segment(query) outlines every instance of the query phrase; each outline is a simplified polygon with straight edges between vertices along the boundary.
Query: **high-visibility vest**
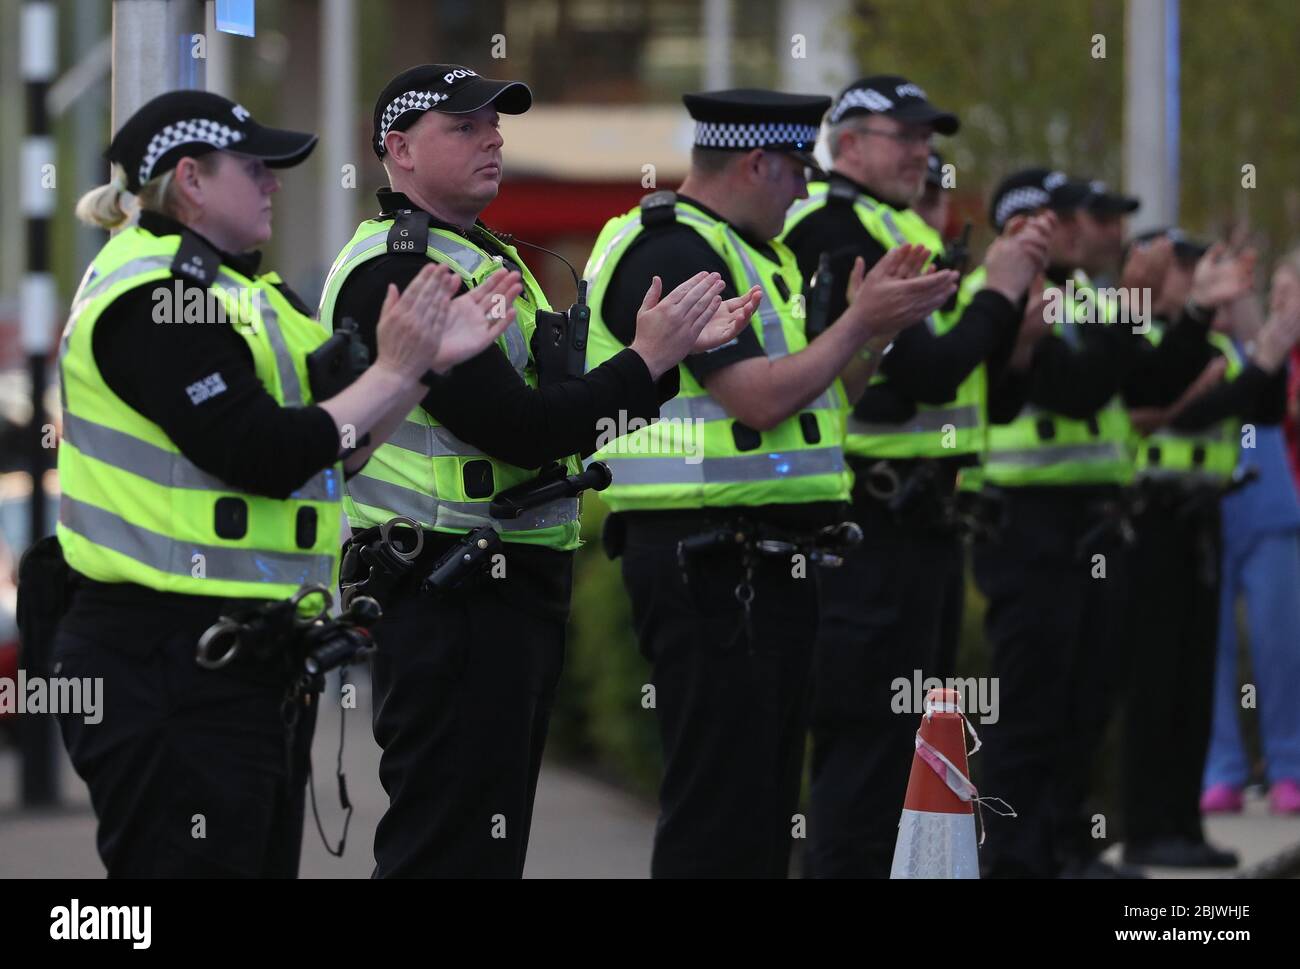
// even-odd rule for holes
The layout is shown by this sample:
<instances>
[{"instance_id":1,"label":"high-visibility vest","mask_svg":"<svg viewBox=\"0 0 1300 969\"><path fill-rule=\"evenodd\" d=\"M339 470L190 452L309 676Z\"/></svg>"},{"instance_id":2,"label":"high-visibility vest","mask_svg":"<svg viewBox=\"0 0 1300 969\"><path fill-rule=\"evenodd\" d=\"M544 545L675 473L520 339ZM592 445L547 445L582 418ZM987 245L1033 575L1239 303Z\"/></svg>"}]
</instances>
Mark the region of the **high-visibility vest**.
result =
<instances>
[{"instance_id":1,"label":"high-visibility vest","mask_svg":"<svg viewBox=\"0 0 1300 969\"><path fill-rule=\"evenodd\" d=\"M868 458L954 457L981 453L985 445L987 376L982 362L960 383L953 399L937 406L915 401L916 411L909 419L897 423L863 420L851 410L847 416L846 454ZM940 234L910 209L899 210L861 193L842 182L809 184L809 197L796 202L788 212L784 237L811 214L833 204L850 204L867 233L887 250L908 243L926 246L936 256L945 250ZM972 273L963 282L955 308L949 312L935 311L924 322L937 337L956 325L969 302L984 285L983 273ZM879 372L871 378L870 384L886 383L888 378Z\"/></svg>"},{"instance_id":2,"label":"high-visibility vest","mask_svg":"<svg viewBox=\"0 0 1300 969\"><path fill-rule=\"evenodd\" d=\"M987 450L979 476L986 483L1001 486L1128 484L1133 477L1132 429L1121 396L1117 393L1087 420L1071 419L1027 403L1010 423L989 425ZM1095 299L1090 281L1080 273L1075 274L1075 299L1064 309L1070 322L1054 323L1051 338L1063 339L1072 350L1082 349L1082 325L1114 325L1106 304ZM1086 322L1086 314L1090 305L1107 314L1107 322ZM1057 289L1059 299L1065 299L1065 290L1049 285L1048 290Z\"/></svg>"},{"instance_id":3,"label":"high-visibility vest","mask_svg":"<svg viewBox=\"0 0 1300 969\"><path fill-rule=\"evenodd\" d=\"M609 463L614 483L601 496L614 511L680 509L848 500L852 480L842 452L844 392L838 380L796 414L761 434L733 419L684 366L680 366L680 393L661 408L659 421L618 436L614 427L592 459ZM796 310L802 282L793 252L776 240L771 244L776 260L749 245L726 223L679 199L671 203L676 221L695 230L726 263L734 289L742 294L755 284L762 288L762 299L750 325L770 360L802 350L807 344L801 316ZM620 259L643 232L641 207L609 221L600 233L583 275L589 280L591 315L586 366L593 368L625 348L604 323L603 300Z\"/></svg>"},{"instance_id":4,"label":"high-visibility vest","mask_svg":"<svg viewBox=\"0 0 1300 969\"><path fill-rule=\"evenodd\" d=\"M58 461L61 492L57 536L68 564L79 573L105 583L131 582L163 592L239 598L287 599L304 583L335 585L340 544L342 467L337 463L317 473L286 500L254 495L226 483L192 464L158 425L144 417L114 393L104 380L93 354L93 332L104 311L125 292L151 283L160 284L159 298L172 298L174 262L182 240L180 233L158 236L134 226L111 238L95 257L77 291L61 343L59 356L64 423ZM322 326L299 311L275 288L276 274L248 277L223 264L207 290L248 345L258 379L281 406L312 404L305 357L328 337ZM174 316L158 325L181 325L181 307L173 305Z\"/></svg>"},{"instance_id":5,"label":"high-visibility vest","mask_svg":"<svg viewBox=\"0 0 1300 969\"><path fill-rule=\"evenodd\" d=\"M401 514L436 532L461 533L488 524L500 532L503 541L572 550L580 544L579 499L558 499L509 519L493 519L488 512L495 495L537 476L537 471L514 466L460 440L421 406L415 406L385 444L376 449L366 466L346 483L345 509L354 528L370 528ZM498 243L523 276L524 293L515 301L516 319L497 342L528 387L538 386L537 368L530 349L538 311L551 309L538 283L512 246ZM320 316L325 325L337 325L336 302L345 282L360 265L387 253L392 217L364 221L335 260L324 286ZM501 258L451 230L429 227L425 253L431 260L452 267L471 289L502 266ZM568 475L581 471L580 457L571 454L562 461Z\"/></svg>"},{"instance_id":6,"label":"high-visibility vest","mask_svg":"<svg viewBox=\"0 0 1300 969\"><path fill-rule=\"evenodd\" d=\"M1215 424L1193 431L1181 431L1167 427L1161 428L1146 437L1136 437L1136 469L1139 479L1201 483L1219 486L1230 481L1238 460L1240 449L1240 420L1226 419ZM1223 380L1228 381L1236 380L1243 368L1241 356L1230 338L1212 330L1208 335L1208 341L1217 348L1227 361ZM1164 327L1155 321L1145 336L1157 346L1164 337Z\"/></svg>"}]
</instances>

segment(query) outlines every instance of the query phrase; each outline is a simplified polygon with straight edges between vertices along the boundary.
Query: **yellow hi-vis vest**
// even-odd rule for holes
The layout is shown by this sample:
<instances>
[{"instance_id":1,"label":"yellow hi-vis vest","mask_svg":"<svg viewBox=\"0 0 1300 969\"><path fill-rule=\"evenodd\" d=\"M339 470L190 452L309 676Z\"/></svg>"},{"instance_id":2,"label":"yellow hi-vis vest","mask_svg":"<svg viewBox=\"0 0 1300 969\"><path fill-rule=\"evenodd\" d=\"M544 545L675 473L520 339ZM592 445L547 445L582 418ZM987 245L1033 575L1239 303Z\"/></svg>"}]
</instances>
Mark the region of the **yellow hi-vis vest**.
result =
<instances>
[{"instance_id":1,"label":"yellow hi-vis vest","mask_svg":"<svg viewBox=\"0 0 1300 969\"><path fill-rule=\"evenodd\" d=\"M938 406L917 402L915 415L901 423L867 422L850 411L847 417L846 454L871 458L953 457L980 453L985 445L987 377L982 362L960 384L953 399ZM912 210L899 210L863 194L842 182L809 184L809 198L797 201L788 212L783 238L811 214L836 203L850 203L866 232L887 250L910 243L927 247L936 256L945 251L941 236ZM957 324L966 305L983 286L984 275L970 275L964 282L954 311L932 313L924 322L936 336L944 334ZM888 378L879 372L871 378L870 384L886 382Z\"/></svg>"},{"instance_id":2,"label":"yellow hi-vis vest","mask_svg":"<svg viewBox=\"0 0 1300 969\"><path fill-rule=\"evenodd\" d=\"M183 238L178 234L159 236L132 226L108 241L93 261L77 291L61 343L59 359L64 420L58 463L61 491L57 535L67 562L79 573L105 583L131 582L163 592L241 598L280 599L293 595L304 582L334 586L340 542L342 468L338 463L316 474L286 500L242 492L202 470L187 460L160 427L139 414L108 387L93 357L93 335L97 321L114 300L131 289L154 283L173 291L172 265ZM208 291L249 346L258 379L282 407L312 403L305 357L328 337L317 322L297 311L275 287L278 275L247 277L222 264ZM181 308L174 305L175 319L158 325L180 325Z\"/></svg>"},{"instance_id":3,"label":"yellow hi-vis vest","mask_svg":"<svg viewBox=\"0 0 1300 969\"><path fill-rule=\"evenodd\" d=\"M1168 427L1161 428L1146 437L1136 437L1136 468L1139 479L1222 486L1231 479L1239 457L1240 420L1226 419L1216 424L1193 431L1181 431ZM1223 380L1234 381L1243 369L1242 359L1231 339L1221 333L1210 331L1208 341L1219 350L1227 361ZM1152 343L1158 345L1164 337L1164 327L1154 321L1146 335Z\"/></svg>"},{"instance_id":4,"label":"yellow hi-vis vest","mask_svg":"<svg viewBox=\"0 0 1300 969\"><path fill-rule=\"evenodd\" d=\"M524 512L516 519L493 519L488 512L493 498L501 492L537 476L537 471L517 467L483 452L456 437L418 404L384 445L376 449L366 466L346 483L345 509L354 529L378 525L398 515L410 517L428 530L459 534L487 524L497 529L504 541L574 550L580 543L579 499L563 498ZM529 387L537 388L537 369L530 350L537 311L550 309L541 288L513 247L500 244L523 276L524 292L515 302L516 319L497 343ZM364 221L334 262L323 288L320 318L327 326L337 325L334 308L345 281L359 266L386 253L392 217ZM425 252L431 260L452 267L471 288L502 267L500 259L456 232L430 227ZM575 454L563 460L567 475L581 471L580 459Z\"/></svg>"},{"instance_id":5,"label":"yellow hi-vis vest","mask_svg":"<svg viewBox=\"0 0 1300 969\"><path fill-rule=\"evenodd\" d=\"M1073 485L1128 484L1133 478L1132 428L1121 396L1117 393L1088 420L1076 420L1027 404L1011 422L988 426L988 448L979 476L986 483L1003 487ZM1074 350L1081 349L1081 325L1114 325L1113 307L1096 299L1092 285L1082 273L1074 274L1075 298L1063 308L1069 322L1055 322L1052 337L1062 339ZM1107 317L1104 323L1086 321L1089 304ZM1056 289L1063 301L1067 292L1049 284L1047 290Z\"/></svg>"},{"instance_id":6,"label":"yellow hi-vis vest","mask_svg":"<svg viewBox=\"0 0 1300 969\"><path fill-rule=\"evenodd\" d=\"M591 459L609 462L614 482L601 496L614 511L683 509L848 500L852 480L842 452L844 392L838 380L803 410L761 434L733 419L684 366L679 366L680 393L661 408L660 421L605 441ZM697 231L728 266L733 287L741 294L757 283L762 289L762 299L751 323L767 357L775 358L798 352L807 345L802 319L794 314L802 283L793 253L778 241L771 244L779 262L748 245L731 227L684 201L672 202L675 220ZM610 220L599 234L583 276L589 280L591 315L587 360L589 370L625 349L603 321L603 300L620 258L643 232L641 208Z\"/></svg>"}]
</instances>

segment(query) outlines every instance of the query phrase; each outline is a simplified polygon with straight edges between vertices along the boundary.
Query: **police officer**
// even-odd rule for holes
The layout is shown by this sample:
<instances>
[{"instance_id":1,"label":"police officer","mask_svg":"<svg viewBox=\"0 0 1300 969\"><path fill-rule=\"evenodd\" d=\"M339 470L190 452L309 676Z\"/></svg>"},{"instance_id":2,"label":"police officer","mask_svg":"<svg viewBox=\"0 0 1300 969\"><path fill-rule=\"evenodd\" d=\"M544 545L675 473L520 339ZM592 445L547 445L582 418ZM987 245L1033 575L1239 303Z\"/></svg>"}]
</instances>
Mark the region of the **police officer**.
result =
<instances>
[{"instance_id":1,"label":"police officer","mask_svg":"<svg viewBox=\"0 0 1300 969\"><path fill-rule=\"evenodd\" d=\"M527 111L532 95L524 83L488 79L457 65L421 65L399 74L381 92L374 107L372 147L385 166L391 184L379 192L380 213L362 223L331 269L322 298L321 318L339 328L353 320L369 343L386 289L421 272L432 262L449 266L470 292L492 288L503 265L523 281L507 295L518 316L497 344L434 380L364 471L349 481L345 505L360 548L397 515L412 519L423 532L420 555L388 591L385 616L376 631L374 732L383 751L379 775L391 802L375 833L376 876L521 876L524 864L534 795L563 649L572 582L572 554L579 544L577 485L564 482L582 471L580 455L594 450L604 421L651 420L676 389L675 365L686 353L726 341L748 316L753 300L721 300L722 279L702 272L673 287L642 286L633 346L584 376L582 351L563 359L576 342L514 247L487 230L477 218L498 192L503 161L499 116ZM456 587L422 593L422 581L438 563L500 539L505 546ZM517 515L493 503L518 499ZM541 357L558 345L562 358ZM527 503L520 492L546 499Z\"/></svg>"},{"instance_id":2,"label":"police officer","mask_svg":"<svg viewBox=\"0 0 1300 969\"><path fill-rule=\"evenodd\" d=\"M747 89L685 95L684 102L696 125L690 172L677 192L653 192L638 208L606 223L585 272L592 281L591 363L614 357L632 338L638 295L655 274L669 285L704 268L724 274L728 294L757 290L762 298L753 325L726 347L687 359L681 368L682 393L664 411L676 423L640 430L597 452L614 469L606 541L621 563L642 653L650 662L665 763L652 864L653 876L785 876L793 833L804 743L808 670L818 615L818 558L833 536L818 534L842 520L850 479L841 448L843 396L857 397L876 361L860 359L865 343L887 341L904 323L919 319L952 295L955 273L913 276L929 252L904 246L862 282L862 262L838 282L851 290L825 334L809 345L805 327L826 292L805 298L794 253L777 240L788 205L805 195L805 169L828 98Z\"/></svg>"},{"instance_id":3,"label":"police officer","mask_svg":"<svg viewBox=\"0 0 1300 969\"><path fill-rule=\"evenodd\" d=\"M150 100L123 125L108 150L114 181L83 196L76 214L92 225L117 232L95 257L76 294L60 348L63 433L58 462L62 490L57 537L78 590L53 642L54 672L63 677L103 678L102 721L67 715L60 722L73 765L88 784L98 822L98 849L110 877L193 876L293 877L297 870L302 833L305 769L315 716L309 695L290 691L294 644L277 635L218 670L196 665L196 646L214 621L294 596L305 583L332 586L336 577L343 475L363 465L371 448L346 449L346 434L383 434L395 424L424 371L451 367L450 343L480 349L507 324L492 322L431 271L385 303L376 366L344 392L330 395L309 379L309 360L328 335L275 272L261 272L255 247L269 239L276 168L295 166L313 150L316 136L261 126L243 106L211 93L179 90Z\"/></svg>"},{"instance_id":4,"label":"police officer","mask_svg":"<svg viewBox=\"0 0 1300 969\"><path fill-rule=\"evenodd\" d=\"M1245 425L1280 423L1284 413L1286 357L1296 337L1295 307L1279 300L1246 356L1218 326L1233 304L1231 288L1207 296L1206 278L1227 268L1229 285L1248 293L1253 252L1237 254L1190 240L1175 229L1150 231L1134 241L1138 248L1163 238L1172 242L1163 279L1155 290L1150 342L1160 343L1174 326L1204 333L1199 363L1217 363L1222 376L1213 389L1131 413L1135 424L1145 433L1137 445L1137 485L1142 496L1135 524L1134 568L1144 579L1125 623L1126 653L1132 657L1132 679L1121 758L1126 863L1207 868L1236 866L1236 853L1214 847L1205 838L1198 804L1202 771L1210 735L1216 636L1219 624L1220 497L1240 484L1232 482ZM1221 306L1213 327L1209 326L1215 307L1199 303L1206 298Z\"/></svg>"},{"instance_id":5,"label":"police officer","mask_svg":"<svg viewBox=\"0 0 1300 969\"><path fill-rule=\"evenodd\" d=\"M964 593L962 545L951 503L959 469L975 464L983 445L985 362L1000 369L1014 345L1022 316L1018 306L1033 278L1045 265L1049 222L1044 218L990 247L984 274L967 279L955 304L900 334L847 420L846 454L855 472L854 515L871 539L824 579L825 600L815 663L813 714L813 781L807 869L812 876L886 877L889 872L913 751L916 710L896 704L895 680L911 683L915 675L952 675ZM784 240L794 250L805 278L813 278L825 261L833 278L844 279L854 257L872 265L897 246L919 244L941 256L944 247L938 232L911 208L924 190L931 136L956 132L958 118L931 105L920 88L898 76L876 76L857 81L839 94L828 116L832 170L788 213Z\"/></svg>"},{"instance_id":6,"label":"police officer","mask_svg":"<svg viewBox=\"0 0 1300 969\"><path fill-rule=\"evenodd\" d=\"M1128 579L1128 521L1123 489L1133 478L1132 431L1121 391L1130 388L1153 399L1173 400L1202 369L1187 353L1202 338L1191 331L1171 336L1155 346L1141 337L1140 305L1101 300L1080 267L1082 251L1078 213L1092 195L1088 183L1043 167L1007 176L993 195L989 217L998 232L1015 233L1032 214L1051 208L1058 216L1049 249L1046 289L1032 296L1027 314L1049 324L1032 328L1040 335L1017 349L1003 378L990 388L987 448L981 472L986 491L999 497L1003 510L998 536L975 545L975 580L988 601L985 624L1001 698L998 720L988 725L981 789L1006 799L1018 813L1015 819L988 816L988 839L981 859L988 875L1049 877L1060 875L1112 876L1118 873L1095 857L1105 845L1084 809L1094 758L1112 709L1125 664L1121 644Z\"/></svg>"},{"instance_id":7,"label":"police officer","mask_svg":"<svg viewBox=\"0 0 1300 969\"><path fill-rule=\"evenodd\" d=\"M1089 182L1089 196L1076 214L1080 236L1080 267L1095 284L1110 285L1119 279L1124 246L1126 218L1140 208L1140 199L1110 189L1104 181L1093 180Z\"/></svg>"}]
</instances>

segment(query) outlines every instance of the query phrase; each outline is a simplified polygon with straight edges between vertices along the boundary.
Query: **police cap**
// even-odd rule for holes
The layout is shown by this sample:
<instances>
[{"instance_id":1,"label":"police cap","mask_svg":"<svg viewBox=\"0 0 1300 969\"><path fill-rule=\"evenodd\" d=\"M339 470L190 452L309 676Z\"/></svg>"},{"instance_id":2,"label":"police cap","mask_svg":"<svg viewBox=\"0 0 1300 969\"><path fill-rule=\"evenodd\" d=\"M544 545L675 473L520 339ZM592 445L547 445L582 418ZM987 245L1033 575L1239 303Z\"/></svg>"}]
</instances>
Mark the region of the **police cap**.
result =
<instances>
[{"instance_id":1,"label":"police cap","mask_svg":"<svg viewBox=\"0 0 1300 969\"><path fill-rule=\"evenodd\" d=\"M694 146L702 148L724 150L746 151L758 148L791 154L810 168L820 169L812 155L822 118L831 102L830 97L794 94L758 89L735 89L683 95L683 102L695 123Z\"/></svg>"},{"instance_id":2,"label":"police cap","mask_svg":"<svg viewBox=\"0 0 1300 969\"><path fill-rule=\"evenodd\" d=\"M484 78L469 68L452 64L427 64L410 68L390 80L376 100L373 116L372 148L380 158L385 154L384 139L389 130L403 131L412 126L425 111L433 110L448 114L470 113L491 104L502 114L522 114L532 106L531 90L523 82Z\"/></svg>"},{"instance_id":3,"label":"police cap","mask_svg":"<svg viewBox=\"0 0 1300 969\"><path fill-rule=\"evenodd\" d=\"M925 91L902 76L892 75L876 75L853 82L837 96L828 119L830 124L836 124L848 118L864 114L879 114L894 118L902 123L931 125L936 132L945 135L952 135L958 130L960 122L956 115L941 110L928 101Z\"/></svg>"}]
</instances>

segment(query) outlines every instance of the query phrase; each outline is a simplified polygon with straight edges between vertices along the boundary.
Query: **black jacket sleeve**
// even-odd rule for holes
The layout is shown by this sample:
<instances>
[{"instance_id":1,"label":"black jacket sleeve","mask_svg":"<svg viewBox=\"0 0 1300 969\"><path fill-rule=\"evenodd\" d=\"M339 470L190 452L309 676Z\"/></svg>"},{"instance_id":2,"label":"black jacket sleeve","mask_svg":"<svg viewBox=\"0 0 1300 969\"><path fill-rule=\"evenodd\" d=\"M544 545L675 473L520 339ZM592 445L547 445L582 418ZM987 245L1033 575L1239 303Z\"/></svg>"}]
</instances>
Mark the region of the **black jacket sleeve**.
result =
<instances>
[{"instance_id":1,"label":"black jacket sleeve","mask_svg":"<svg viewBox=\"0 0 1300 969\"><path fill-rule=\"evenodd\" d=\"M627 346L635 336L636 316L654 276L661 277L663 297L700 271L718 272L724 280L723 300L737 296L726 263L693 229L678 223L647 229L620 259L605 293L601 310L602 318L614 336ZM731 342L710 352L690 355L682 363L699 382L708 375L744 359L765 355L751 327L745 329Z\"/></svg>"},{"instance_id":2,"label":"black jacket sleeve","mask_svg":"<svg viewBox=\"0 0 1300 969\"><path fill-rule=\"evenodd\" d=\"M896 338L890 351L881 362L881 372L902 391L917 401L934 405L945 403L954 397L959 386L981 362L989 358L1004 359L1013 348L1020 318L1017 308L1000 293L985 288L975 295L956 324L942 335L936 335L925 322L910 326Z\"/></svg>"},{"instance_id":3,"label":"black jacket sleeve","mask_svg":"<svg viewBox=\"0 0 1300 969\"><path fill-rule=\"evenodd\" d=\"M1240 418L1243 423L1268 424L1280 424L1285 416L1286 394L1286 367L1280 368L1278 373L1270 375L1253 363L1247 363L1235 380L1222 382L1191 403L1171 424L1175 429L1187 431L1199 430L1230 418Z\"/></svg>"},{"instance_id":4,"label":"black jacket sleeve","mask_svg":"<svg viewBox=\"0 0 1300 969\"><path fill-rule=\"evenodd\" d=\"M184 289L183 305L202 305L206 317L200 322L183 322L183 313L167 313L164 322L154 322L161 286L141 286L120 296L96 323L92 344L93 355L108 386L137 412L160 426L187 459L203 470L240 489L274 498L285 498L339 458L339 437L331 416L318 406L281 407L258 380L246 341L226 323L207 319L206 291L190 285ZM162 285L174 296L173 281Z\"/></svg>"},{"instance_id":5,"label":"black jacket sleeve","mask_svg":"<svg viewBox=\"0 0 1300 969\"><path fill-rule=\"evenodd\" d=\"M629 418L651 419L659 415L660 393L638 353L627 350L584 375L534 390L524 382L498 346L494 345L434 380L421 405L460 439L486 453L521 468L538 468L574 453L591 453L601 432L597 421L626 411ZM403 289L428 261L423 255L385 255L364 264L351 274L343 286L335 307L335 319L353 318L374 359L379 311L389 282Z\"/></svg>"}]
</instances>

